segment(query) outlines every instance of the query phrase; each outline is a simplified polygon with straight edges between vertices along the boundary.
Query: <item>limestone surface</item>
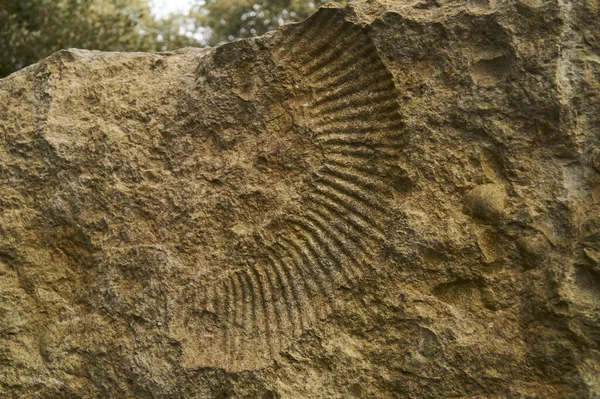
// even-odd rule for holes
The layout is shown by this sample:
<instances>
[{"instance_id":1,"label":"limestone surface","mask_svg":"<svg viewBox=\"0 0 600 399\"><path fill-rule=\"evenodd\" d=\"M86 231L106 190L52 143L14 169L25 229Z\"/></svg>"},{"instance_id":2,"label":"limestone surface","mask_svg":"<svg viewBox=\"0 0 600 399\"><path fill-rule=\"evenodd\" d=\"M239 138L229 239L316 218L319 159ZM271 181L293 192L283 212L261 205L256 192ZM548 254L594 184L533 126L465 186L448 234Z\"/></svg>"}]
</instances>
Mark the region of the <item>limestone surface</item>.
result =
<instances>
[{"instance_id":1,"label":"limestone surface","mask_svg":"<svg viewBox=\"0 0 600 399\"><path fill-rule=\"evenodd\" d=\"M499 398L600 399L600 0L371 0L323 8L304 22L283 27L264 36L210 48L155 54L63 51L0 81L0 397L7 398Z\"/></svg>"}]
</instances>

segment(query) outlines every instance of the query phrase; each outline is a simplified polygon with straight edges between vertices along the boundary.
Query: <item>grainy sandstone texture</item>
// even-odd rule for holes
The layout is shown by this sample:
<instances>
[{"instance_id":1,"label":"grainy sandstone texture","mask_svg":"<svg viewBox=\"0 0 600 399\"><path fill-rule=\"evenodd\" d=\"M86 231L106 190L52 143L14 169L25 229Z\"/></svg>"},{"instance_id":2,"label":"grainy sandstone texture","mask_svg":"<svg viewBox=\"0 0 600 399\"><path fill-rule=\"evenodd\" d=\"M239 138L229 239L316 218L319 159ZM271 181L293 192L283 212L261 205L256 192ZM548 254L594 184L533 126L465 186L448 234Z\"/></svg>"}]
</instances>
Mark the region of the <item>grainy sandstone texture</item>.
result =
<instances>
[{"instance_id":1,"label":"grainy sandstone texture","mask_svg":"<svg viewBox=\"0 0 600 399\"><path fill-rule=\"evenodd\" d=\"M375 0L322 9L308 20L255 39L239 41L213 49L188 49L166 54L132 54L66 50L0 81L0 397L14 398L600 398L600 1L555 0Z\"/></svg>"}]
</instances>

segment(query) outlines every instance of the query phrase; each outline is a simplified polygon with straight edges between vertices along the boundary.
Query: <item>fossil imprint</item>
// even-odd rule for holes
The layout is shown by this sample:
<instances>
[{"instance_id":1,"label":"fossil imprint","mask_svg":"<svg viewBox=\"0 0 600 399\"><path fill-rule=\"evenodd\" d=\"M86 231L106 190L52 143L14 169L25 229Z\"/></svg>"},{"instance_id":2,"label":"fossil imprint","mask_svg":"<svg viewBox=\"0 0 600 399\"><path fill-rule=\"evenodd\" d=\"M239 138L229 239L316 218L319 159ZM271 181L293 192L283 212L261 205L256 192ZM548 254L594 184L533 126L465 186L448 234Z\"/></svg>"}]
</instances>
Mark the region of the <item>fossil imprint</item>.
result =
<instances>
[{"instance_id":1,"label":"fossil imprint","mask_svg":"<svg viewBox=\"0 0 600 399\"><path fill-rule=\"evenodd\" d=\"M339 287L351 287L367 273L372 272L386 239L386 202L394 190L394 167L402 139L403 129L392 76L383 64L375 47L364 28L346 21L338 10L324 8L305 22L284 27L282 34L266 37L267 45L276 64L288 70L308 96L303 106L308 109L306 117L312 139L322 153L321 164L303 181L301 193L292 210L286 212L271 223L263 234L272 238L267 242L254 242L256 260L224 270L201 295L202 323L181 328L185 361L189 367L217 367L232 371L262 368L271 364L274 358L305 330L328 316L332 299Z\"/></svg>"}]
</instances>

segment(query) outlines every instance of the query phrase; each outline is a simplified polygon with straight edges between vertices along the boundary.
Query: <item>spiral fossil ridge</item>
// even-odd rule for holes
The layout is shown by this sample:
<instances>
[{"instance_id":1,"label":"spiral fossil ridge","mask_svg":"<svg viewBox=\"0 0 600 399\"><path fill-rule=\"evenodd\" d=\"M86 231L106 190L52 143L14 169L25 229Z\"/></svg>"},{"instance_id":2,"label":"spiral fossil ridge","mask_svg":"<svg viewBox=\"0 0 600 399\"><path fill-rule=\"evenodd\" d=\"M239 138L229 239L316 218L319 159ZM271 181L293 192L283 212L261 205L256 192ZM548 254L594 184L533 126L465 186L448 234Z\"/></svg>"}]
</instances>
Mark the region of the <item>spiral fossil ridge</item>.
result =
<instances>
[{"instance_id":1,"label":"spiral fossil ridge","mask_svg":"<svg viewBox=\"0 0 600 399\"><path fill-rule=\"evenodd\" d=\"M353 287L365 273L377 272L372 266L378 257L385 239L386 201L393 191L385 174L386 166L395 164L403 133L403 124L400 116L392 77L380 58L365 28L346 20L340 9L324 8L303 23L291 25L267 39L266 45L276 65L286 69L309 96L304 105L308 110L308 124L314 143L323 153L322 163L303 181L301 192L293 210L285 212L265 228L271 242L255 241L257 260L223 272L211 288L204 292L201 308L203 312L212 316L215 322L188 350L187 362L192 367L216 367L234 371L265 367L301 333L328 316L331 310L331 301L340 287Z\"/></svg>"}]
</instances>

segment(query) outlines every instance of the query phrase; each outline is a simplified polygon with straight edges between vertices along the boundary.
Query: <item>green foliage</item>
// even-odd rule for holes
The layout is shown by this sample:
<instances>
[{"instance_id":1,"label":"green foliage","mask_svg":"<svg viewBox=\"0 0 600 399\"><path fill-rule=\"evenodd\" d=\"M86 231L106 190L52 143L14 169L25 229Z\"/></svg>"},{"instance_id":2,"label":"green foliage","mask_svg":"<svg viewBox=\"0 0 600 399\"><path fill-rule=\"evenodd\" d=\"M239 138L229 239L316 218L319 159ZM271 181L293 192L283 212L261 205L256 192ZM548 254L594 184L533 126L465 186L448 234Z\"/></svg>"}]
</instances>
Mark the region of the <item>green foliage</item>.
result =
<instances>
[{"instance_id":1,"label":"green foliage","mask_svg":"<svg viewBox=\"0 0 600 399\"><path fill-rule=\"evenodd\" d=\"M58 50L65 48L79 48L114 51L159 51L192 45L197 45L197 41L179 33L177 23L182 23L174 18L158 22L152 18L147 0L0 0L0 74L0 78L41 59Z\"/></svg>"},{"instance_id":2,"label":"green foliage","mask_svg":"<svg viewBox=\"0 0 600 399\"><path fill-rule=\"evenodd\" d=\"M196 7L194 17L211 32L207 42L211 45L215 45L235 39L260 35L283 24L304 19L311 15L314 11L327 2L327 0L207 0Z\"/></svg>"},{"instance_id":3,"label":"green foliage","mask_svg":"<svg viewBox=\"0 0 600 399\"><path fill-rule=\"evenodd\" d=\"M283 24L305 19L327 0L197 0L197 4L188 15L171 15L167 18L157 20L153 17L147 0L0 0L0 78L65 48L78 48L111 51L164 51L190 46L214 45L238 38L249 37L262 34Z\"/></svg>"}]
</instances>

